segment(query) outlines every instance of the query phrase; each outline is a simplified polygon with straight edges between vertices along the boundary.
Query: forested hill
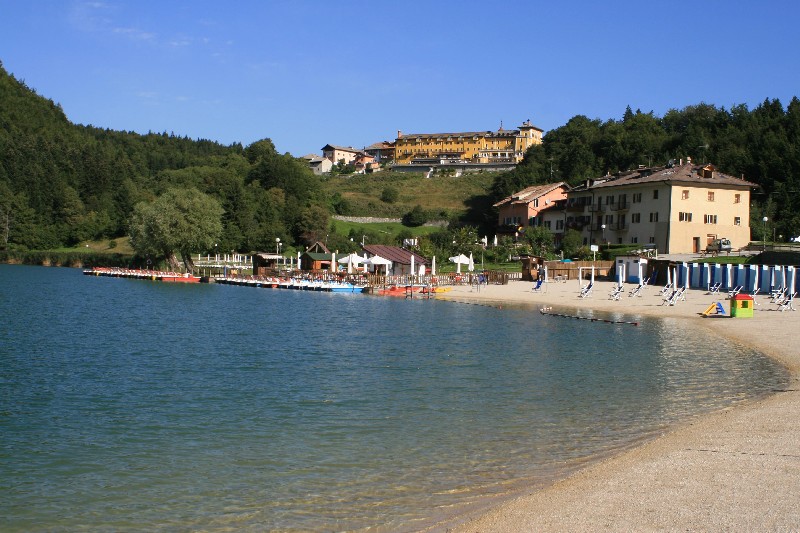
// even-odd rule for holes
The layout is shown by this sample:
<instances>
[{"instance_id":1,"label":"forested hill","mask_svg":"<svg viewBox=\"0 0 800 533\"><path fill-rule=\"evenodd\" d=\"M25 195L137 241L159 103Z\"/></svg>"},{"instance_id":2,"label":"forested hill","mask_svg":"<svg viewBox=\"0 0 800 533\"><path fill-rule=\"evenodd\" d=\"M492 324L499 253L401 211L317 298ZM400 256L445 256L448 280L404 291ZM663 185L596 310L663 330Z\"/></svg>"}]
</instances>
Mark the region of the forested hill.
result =
<instances>
[{"instance_id":1,"label":"forested hill","mask_svg":"<svg viewBox=\"0 0 800 533\"><path fill-rule=\"evenodd\" d=\"M768 216L776 231L786 237L800 235L800 100L794 96L786 108L777 100L766 100L751 111L743 104L727 110L706 103L670 111L661 117L628 108L621 119L604 121L577 115L563 126L545 133L543 144L528 151L522 164L513 171L498 176L493 185L492 198L496 201L532 184L554 181L566 181L572 185L610 173L644 166L659 166L671 159L677 160L689 157L696 163L712 163L723 173L744 178L762 186L753 196L752 217L760 222L762 216Z\"/></svg>"},{"instance_id":2,"label":"forested hill","mask_svg":"<svg viewBox=\"0 0 800 533\"><path fill-rule=\"evenodd\" d=\"M193 140L164 133L136 134L71 124L58 104L40 96L4 69L0 63L0 248L44 249L74 244L85 240L111 238L125 234L133 206L141 201L153 199L171 187L185 188L193 187L216 198L225 210L220 249L257 250L272 247L276 236L290 243L312 232L317 219L325 231L327 211L319 206L319 183L305 166L290 156L277 154L271 141L264 139L245 148L240 145L224 146L208 140Z\"/></svg>"}]
</instances>

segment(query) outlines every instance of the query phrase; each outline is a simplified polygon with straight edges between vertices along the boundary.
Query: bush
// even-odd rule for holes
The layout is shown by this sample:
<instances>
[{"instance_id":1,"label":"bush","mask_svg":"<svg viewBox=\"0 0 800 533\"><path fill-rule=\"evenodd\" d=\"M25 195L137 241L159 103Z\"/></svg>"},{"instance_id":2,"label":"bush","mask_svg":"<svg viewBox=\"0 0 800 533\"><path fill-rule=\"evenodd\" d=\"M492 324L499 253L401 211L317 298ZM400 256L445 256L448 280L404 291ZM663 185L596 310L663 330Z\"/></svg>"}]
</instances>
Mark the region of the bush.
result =
<instances>
[{"instance_id":1,"label":"bush","mask_svg":"<svg viewBox=\"0 0 800 533\"><path fill-rule=\"evenodd\" d=\"M416 205L409 213L405 214L402 218L402 223L406 226L412 227L416 227L424 225L428 221L428 217L427 215L420 205Z\"/></svg>"},{"instance_id":2,"label":"bush","mask_svg":"<svg viewBox=\"0 0 800 533\"><path fill-rule=\"evenodd\" d=\"M399 192L396 188L391 186L386 186L383 190L380 198L383 202L392 204L398 201L399 197Z\"/></svg>"}]
</instances>

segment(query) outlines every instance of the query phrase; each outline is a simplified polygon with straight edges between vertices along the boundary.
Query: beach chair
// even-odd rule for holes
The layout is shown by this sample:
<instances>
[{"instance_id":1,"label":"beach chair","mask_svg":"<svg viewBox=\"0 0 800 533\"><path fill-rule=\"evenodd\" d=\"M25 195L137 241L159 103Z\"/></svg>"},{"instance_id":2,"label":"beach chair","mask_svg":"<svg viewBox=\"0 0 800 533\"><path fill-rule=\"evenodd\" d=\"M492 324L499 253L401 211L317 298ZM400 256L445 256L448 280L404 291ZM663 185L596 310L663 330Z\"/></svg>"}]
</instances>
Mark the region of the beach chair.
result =
<instances>
[{"instance_id":1,"label":"beach chair","mask_svg":"<svg viewBox=\"0 0 800 533\"><path fill-rule=\"evenodd\" d=\"M590 282L587 286L583 287L580 292L579 297L584 298L586 298L590 296L592 292L593 286L593 282Z\"/></svg>"},{"instance_id":2,"label":"beach chair","mask_svg":"<svg viewBox=\"0 0 800 533\"><path fill-rule=\"evenodd\" d=\"M617 285L609 294L609 299L614 300L619 300L621 295L624 291L624 287L621 285Z\"/></svg>"},{"instance_id":3,"label":"beach chair","mask_svg":"<svg viewBox=\"0 0 800 533\"><path fill-rule=\"evenodd\" d=\"M665 296L670 293L673 292L673 284L671 283L667 283L660 291L660 293Z\"/></svg>"},{"instance_id":4,"label":"beach chair","mask_svg":"<svg viewBox=\"0 0 800 533\"><path fill-rule=\"evenodd\" d=\"M642 290L645 284L640 283L639 285L638 285L632 290L628 293L628 296L631 297L637 296L640 297L642 296Z\"/></svg>"},{"instance_id":5,"label":"beach chair","mask_svg":"<svg viewBox=\"0 0 800 533\"><path fill-rule=\"evenodd\" d=\"M709 286L708 290L708 294L718 294L720 290L722 284L719 282Z\"/></svg>"},{"instance_id":6,"label":"beach chair","mask_svg":"<svg viewBox=\"0 0 800 533\"><path fill-rule=\"evenodd\" d=\"M784 297L782 301L779 303L778 308L779 311L783 311L790 310L794 311L795 309L793 306L793 300L797 293L796 292L792 294Z\"/></svg>"},{"instance_id":7,"label":"beach chair","mask_svg":"<svg viewBox=\"0 0 800 533\"><path fill-rule=\"evenodd\" d=\"M684 296L685 287L679 287L663 298L662 305L668 305L673 306L679 301L685 301L685 294Z\"/></svg>"},{"instance_id":8,"label":"beach chair","mask_svg":"<svg viewBox=\"0 0 800 533\"><path fill-rule=\"evenodd\" d=\"M786 292L786 287L781 287L776 289L771 290L770 295L771 303L777 303L781 300L785 298Z\"/></svg>"},{"instance_id":9,"label":"beach chair","mask_svg":"<svg viewBox=\"0 0 800 533\"><path fill-rule=\"evenodd\" d=\"M732 298L740 293L743 288L743 286L738 286L730 290L728 295L729 299Z\"/></svg>"},{"instance_id":10,"label":"beach chair","mask_svg":"<svg viewBox=\"0 0 800 533\"><path fill-rule=\"evenodd\" d=\"M532 292L541 292L543 282L543 278L540 277L537 281L534 287L532 287Z\"/></svg>"}]
</instances>

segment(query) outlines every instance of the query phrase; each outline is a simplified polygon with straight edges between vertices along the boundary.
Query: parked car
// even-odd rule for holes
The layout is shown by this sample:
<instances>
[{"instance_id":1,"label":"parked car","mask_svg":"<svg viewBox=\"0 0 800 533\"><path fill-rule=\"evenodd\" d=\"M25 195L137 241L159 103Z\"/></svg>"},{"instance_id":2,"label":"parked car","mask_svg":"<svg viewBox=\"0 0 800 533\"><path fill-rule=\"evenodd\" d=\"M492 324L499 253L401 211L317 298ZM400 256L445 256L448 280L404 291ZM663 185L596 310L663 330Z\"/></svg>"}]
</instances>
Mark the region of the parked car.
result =
<instances>
[{"instance_id":1,"label":"parked car","mask_svg":"<svg viewBox=\"0 0 800 533\"><path fill-rule=\"evenodd\" d=\"M717 254L721 252L729 253L732 250L731 241L725 238L719 238L721 239L716 239L707 245L706 249L706 253Z\"/></svg>"}]
</instances>

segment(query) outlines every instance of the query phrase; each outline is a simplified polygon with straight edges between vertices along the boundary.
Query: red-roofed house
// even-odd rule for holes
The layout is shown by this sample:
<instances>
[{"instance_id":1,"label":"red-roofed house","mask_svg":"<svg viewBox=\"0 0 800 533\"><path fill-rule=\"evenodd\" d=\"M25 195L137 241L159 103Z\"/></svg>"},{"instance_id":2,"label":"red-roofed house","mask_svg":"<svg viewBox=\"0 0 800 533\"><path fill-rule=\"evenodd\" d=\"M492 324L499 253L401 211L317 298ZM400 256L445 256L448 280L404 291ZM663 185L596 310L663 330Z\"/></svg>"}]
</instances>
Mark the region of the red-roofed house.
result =
<instances>
[{"instance_id":1,"label":"red-roofed house","mask_svg":"<svg viewBox=\"0 0 800 533\"><path fill-rule=\"evenodd\" d=\"M565 182L535 185L522 190L494 204L493 206L499 208L498 221L499 228L512 227L516 228L537 225L536 219L542 211L554 206L558 202L566 200L569 187Z\"/></svg>"}]
</instances>

